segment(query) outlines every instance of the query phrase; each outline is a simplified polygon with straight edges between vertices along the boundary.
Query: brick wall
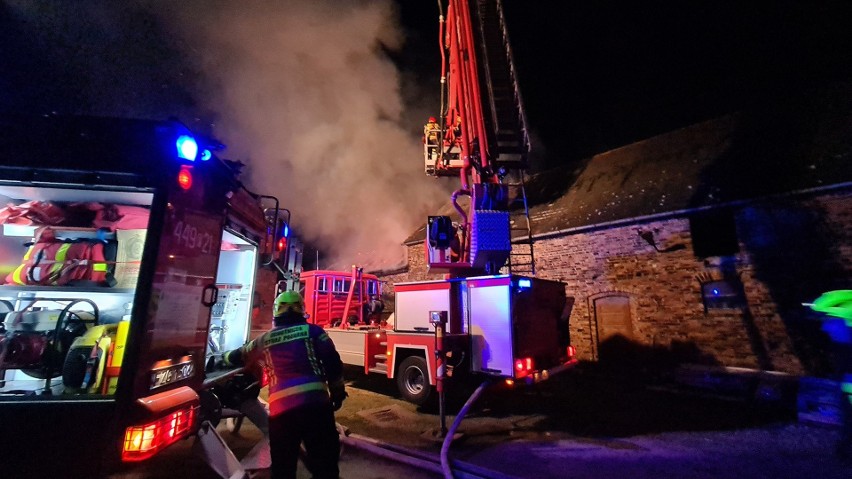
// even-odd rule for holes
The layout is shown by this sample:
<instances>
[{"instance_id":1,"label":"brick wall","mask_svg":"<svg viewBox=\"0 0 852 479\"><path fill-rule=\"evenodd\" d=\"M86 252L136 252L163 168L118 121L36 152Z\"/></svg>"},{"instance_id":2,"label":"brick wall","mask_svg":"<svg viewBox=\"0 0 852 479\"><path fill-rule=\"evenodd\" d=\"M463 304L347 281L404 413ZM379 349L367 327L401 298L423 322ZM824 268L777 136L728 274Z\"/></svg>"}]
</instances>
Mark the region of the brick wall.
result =
<instances>
[{"instance_id":1,"label":"brick wall","mask_svg":"<svg viewBox=\"0 0 852 479\"><path fill-rule=\"evenodd\" d=\"M852 192L796 200L790 199L744 206L733 211L739 252L729 256L702 258L695 257L689 218L684 217L538 239L535 244L537 276L565 282L567 294L575 300L569 322L571 339L582 359L601 360L600 324L594 309L597 300L615 295L628 298L630 326L629 347L638 360L669 360L781 371L793 374L818 373L827 366L824 351L827 341L803 303L813 300L819 293L830 289L849 288L852 265ZM705 309L700 282L720 278L725 270L735 272L742 284L743 306ZM409 247L409 268L404 272L385 277L391 290L394 282L417 281L442 276L427 275L422 243ZM653 238L654 246L639 235Z\"/></svg>"}]
</instances>

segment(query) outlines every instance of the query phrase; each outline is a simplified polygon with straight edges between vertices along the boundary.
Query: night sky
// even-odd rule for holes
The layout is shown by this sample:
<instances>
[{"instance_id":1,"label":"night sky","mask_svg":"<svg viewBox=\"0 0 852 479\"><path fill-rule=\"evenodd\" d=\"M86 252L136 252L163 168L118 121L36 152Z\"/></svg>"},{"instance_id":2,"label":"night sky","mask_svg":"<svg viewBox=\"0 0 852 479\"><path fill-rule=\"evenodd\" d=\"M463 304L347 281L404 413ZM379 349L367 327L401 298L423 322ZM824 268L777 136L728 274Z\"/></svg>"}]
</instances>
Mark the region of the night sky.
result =
<instances>
[{"instance_id":1,"label":"night sky","mask_svg":"<svg viewBox=\"0 0 852 479\"><path fill-rule=\"evenodd\" d=\"M127 1L0 0L0 111L77 113L161 119L176 116L198 133L210 133L228 145L227 157L247 162L245 180L253 189L279 196L284 204L298 205L300 218L311 217L299 233L325 251L339 250L335 256L345 265L383 257L375 263L397 265L403 260L400 244L459 187L455 178L436 180L424 176L421 138L423 122L440 111L438 0L304 0L239 2L235 0ZM807 1L691 1L619 2L604 0L502 0L532 140L532 172L559 165L576 164L592 155L736 111L780 101L797 92L831 82L852 79L852 2L845 0ZM316 196L315 182L334 184L331 198ZM346 204L349 209L372 212L381 204L381 214L350 215L338 206Z\"/></svg>"},{"instance_id":2,"label":"night sky","mask_svg":"<svg viewBox=\"0 0 852 479\"><path fill-rule=\"evenodd\" d=\"M764 102L778 101L789 93L826 82L852 78L852 1L663 1L649 2L533 0L503 0L523 99L534 138L533 148L540 167L569 162L664 132ZM117 64L141 85L162 85L146 109L126 112L151 116L165 106L195 109L192 88L192 71L180 64L179 43L159 41L162 31L156 20L142 9L125 8L127 14L116 18L135 34L111 37L95 27L79 26L73 9L48 8L52 2L41 2L42 17L54 16L64 32L41 32L36 38L27 30L34 26L13 19L15 1L3 0L0 5L0 109L72 110L116 108L123 100L107 91L112 78L80 75L83 68L98 68L96 63L79 66L88 49L79 47L78 39L94 44L121 40L114 58L98 58L113 68ZM403 51L389 53L402 70L412 132L419 130L421 118L437 113L439 85L438 16L437 0L396 0L407 39ZM87 5L111 5L95 0ZM183 117L183 110L168 112Z\"/></svg>"},{"instance_id":3,"label":"night sky","mask_svg":"<svg viewBox=\"0 0 852 479\"><path fill-rule=\"evenodd\" d=\"M852 79L852 1L700 1L656 2L503 0L519 81L529 122L539 141L532 146L546 157L540 167L571 161L744 108L759 107L761 103L780 101L791 93L827 82ZM425 60L420 66L426 76L433 75L427 67L438 68L436 55L437 3L428 1L399 0L405 25L412 31L409 48Z\"/></svg>"}]
</instances>

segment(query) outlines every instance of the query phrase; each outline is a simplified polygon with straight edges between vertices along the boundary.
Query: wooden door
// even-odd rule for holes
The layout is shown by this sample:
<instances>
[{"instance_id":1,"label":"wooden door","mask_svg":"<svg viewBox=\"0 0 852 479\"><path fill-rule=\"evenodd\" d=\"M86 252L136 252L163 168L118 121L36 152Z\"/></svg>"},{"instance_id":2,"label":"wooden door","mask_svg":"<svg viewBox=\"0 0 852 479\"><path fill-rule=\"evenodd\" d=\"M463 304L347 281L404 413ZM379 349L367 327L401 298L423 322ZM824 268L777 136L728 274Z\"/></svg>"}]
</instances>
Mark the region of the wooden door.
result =
<instances>
[{"instance_id":1,"label":"wooden door","mask_svg":"<svg viewBox=\"0 0 852 479\"><path fill-rule=\"evenodd\" d=\"M606 296L594 300L594 309L597 326L598 338L598 359L603 362L620 362L627 354L634 336L630 307L629 296Z\"/></svg>"}]
</instances>

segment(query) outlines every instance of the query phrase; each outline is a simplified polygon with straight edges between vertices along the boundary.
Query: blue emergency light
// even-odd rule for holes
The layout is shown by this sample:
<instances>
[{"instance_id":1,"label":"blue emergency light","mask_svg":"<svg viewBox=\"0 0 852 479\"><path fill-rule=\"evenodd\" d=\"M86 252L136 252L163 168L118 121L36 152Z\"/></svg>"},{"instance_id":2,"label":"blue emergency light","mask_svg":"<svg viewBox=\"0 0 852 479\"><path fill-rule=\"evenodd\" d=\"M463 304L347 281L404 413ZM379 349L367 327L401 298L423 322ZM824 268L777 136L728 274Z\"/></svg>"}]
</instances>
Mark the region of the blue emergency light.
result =
<instances>
[{"instance_id":1,"label":"blue emergency light","mask_svg":"<svg viewBox=\"0 0 852 479\"><path fill-rule=\"evenodd\" d=\"M521 278L523 279L519 279L517 285L518 289L527 289L531 287L531 280L529 279L525 279Z\"/></svg>"},{"instance_id":2,"label":"blue emergency light","mask_svg":"<svg viewBox=\"0 0 852 479\"><path fill-rule=\"evenodd\" d=\"M208 149L204 149L201 154L201 158L200 156L201 161L208 161L212 156L212 152Z\"/></svg>"},{"instance_id":3,"label":"blue emergency light","mask_svg":"<svg viewBox=\"0 0 852 479\"><path fill-rule=\"evenodd\" d=\"M178 157L184 159L191 161L195 161L198 151L198 145L194 138L188 135L181 135L176 141Z\"/></svg>"}]
</instances>

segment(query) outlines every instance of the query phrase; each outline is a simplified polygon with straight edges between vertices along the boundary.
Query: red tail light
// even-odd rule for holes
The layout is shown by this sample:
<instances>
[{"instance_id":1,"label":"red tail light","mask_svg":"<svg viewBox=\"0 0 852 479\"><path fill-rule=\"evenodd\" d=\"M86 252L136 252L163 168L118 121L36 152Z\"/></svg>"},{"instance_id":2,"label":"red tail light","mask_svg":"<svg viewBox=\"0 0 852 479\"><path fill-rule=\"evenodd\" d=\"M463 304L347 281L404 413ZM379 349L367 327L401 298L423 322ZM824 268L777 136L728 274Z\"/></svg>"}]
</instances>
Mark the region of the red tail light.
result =
<instances>
[{"instance_id":1,"label":"red tail light","mask_svg":"<svg viewBox=\"0 0 852 479\"><path fill-rule=\"evenodd\" d=\"M525 358L515 359L515 378L522 378L526 376L532 372L534 367L532 358Z\"/></svg>"},{"instance_id":2,"label":"red tail light","mask_svg":"<svg viewBox=\"0 0 852 479\"><path fill-rule=\"evenodd\" d=\"M566 349L567 355L569 359L574 357L576 354L576 350L574 346L568 346Z\"/></svg>"},{"instance_id":3,"label":"red tail light","mask_svg":"<svg viewBox=\"0 0 852 479\"><path fill-rule=\"evenodd\" d=\"M127 462L144 460L153 456L169 445L184 437L191 431L195 415L195 408L191 407L173 412L151 423L138 426L131 426L126 429L122 453L122 460Z\"/></svg>"}]
</instances>

